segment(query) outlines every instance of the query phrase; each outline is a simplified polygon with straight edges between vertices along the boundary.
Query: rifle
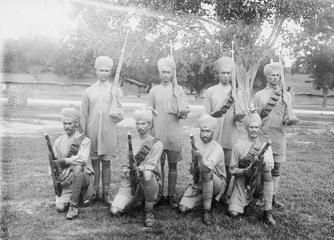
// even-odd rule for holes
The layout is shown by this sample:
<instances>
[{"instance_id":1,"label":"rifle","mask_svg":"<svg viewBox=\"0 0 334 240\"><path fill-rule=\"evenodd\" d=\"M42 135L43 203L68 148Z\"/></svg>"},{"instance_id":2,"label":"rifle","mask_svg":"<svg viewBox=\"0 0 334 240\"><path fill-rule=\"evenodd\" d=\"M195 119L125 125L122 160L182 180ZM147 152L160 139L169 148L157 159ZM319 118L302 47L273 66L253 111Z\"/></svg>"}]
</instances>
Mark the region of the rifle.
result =
<instances>
[{"instance_id":1,"label":"rifle","mask_svg":"<svg viewBox=\"0 0 334 240\"><path fill-rule=\"evenodd\" d=\"M281 76L282 92L282 97L283 101L286 106L287 112L287 121L284 122L288 125L288 126L296 124L300 121L299 120L296 116L293 111L292 105L291 98L287 99L288 90L287 89L285 81L284 68L282 68ZM281 63L283 67L282 61L281 58L281 47L279 50L279 63Z\"/></svg>"},{"instance_id":2,"label":"rifle","mask_svg":"<svg viewBox=\"0 0 334 240\"><path fill-rule=\"evenodd\" d=\"M135 195L137 188L137 178L136 163L134 158L132 146L132 141L131 134L129 131L128 136L128 153L129 163L130 175L129 173L131 187L131 191L133 195Z\"/></svg>"},{"instance_id":3,"label":"rifle","mask_svg":"<svg viewBox=\"0 0 334 240\"><path fill-rule=\"evenodd\" d=\"M195 156L194 152L197 151L197 147L195 146L195 142L194 137L191 133L190 137L192 149L191 151L192 155L193 174L193 180L194 184L198 184L200 176L199 163L198 163L199 161L198 156Z\"/></svg>"},{"instance_id":4,"label":"rifle","mask_svg":"<svg viewBox=\"0 0 334 240\"><path fill-rule=\"evenodd\" d=\"M251 177L248 179L246 177L246 186L245 191L246 195L246 199L250 199L253 195L256 188L256 187L260 185L262 170L263 168L264 154L268 149L271 144L271 140L269 139L268 141L263 144L260 150L257 155L257 156L254 157L254 161L249 164L253 165L251 167L253 173Z\"/></svg>"},{"instance_id":5,"label":"rifle","mask_svg":"<svg viewBox=\"0 0 334 240\"><path fill-rule=\"evenodd\" d=\"M244 116L245 118L245 114L243 110L244 109L241 109L239 101L237 94L236 77L236 72L235 55L234 41L232 41L232 58L234 65L233 71L232 74L232 91L231 93L234 100L234 119L238 121L240 121Z\"/></svg>"},{"instance_id":6,"label":"rifle","mask_svg":"<svg viewBox=\"0 0 334 240\"><path fill-rule=\"evenodd\" d=\"M51 173L53 184L54 189L56 196L60 197L62 193L62 188L59 176L60 176L60 172L58 164L55 162L57 159L54 154L50 139L47 133L45 133L45 137L47 145L49 152L49 162L51 170Z\"/></svg>"},{"instance_id":7,"label":"rifle","mask_svg":"<svg viewBox=\"0 0 334 240\"><path fill-rule=\"evenodd\" d=\"M176 69L175 68L173 75L172 87L173 95L176 99L178 111L177 115L179 119L184 119L186 118L186 114L182 114L181 115L180 110L184 110L189 111L186 103L182 97L179 95L182 93L178 92L180 87L177 82L176 71ZM170 56L173 60L174 59L173 55L173 51L172 42L170 39Z\"/></svg>"},{"instance_id":8,"label":"rifle","mask_svg":"<svg viewBox=\"0 0 334 240\"><path fill-rule=\"evenodd\" d=\"M126 36L124 42L121 52L117 68L116 72L112 86L111 92L112 94L112 100L111 107L109 115L112 119L114 116L114 115L119 113L118 105L116 96L119 85L120 71L121 73L122 66L124 59L125 49L129 32L129 30L127 30Z\"/></svg>"}]
</instances>

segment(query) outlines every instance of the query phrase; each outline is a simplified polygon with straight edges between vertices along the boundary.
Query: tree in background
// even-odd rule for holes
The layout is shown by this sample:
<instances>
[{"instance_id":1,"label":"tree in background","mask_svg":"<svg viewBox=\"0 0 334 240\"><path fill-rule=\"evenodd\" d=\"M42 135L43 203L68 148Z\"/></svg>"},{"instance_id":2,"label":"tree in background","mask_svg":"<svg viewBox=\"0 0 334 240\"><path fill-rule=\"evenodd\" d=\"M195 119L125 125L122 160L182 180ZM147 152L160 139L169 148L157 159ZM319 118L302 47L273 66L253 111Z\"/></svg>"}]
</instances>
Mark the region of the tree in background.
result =
<instances>
[{"instance_id":1,"label":"tree in background","mask_svg":"<svg viewBox=\"0 0 334 240\"><path fill-rule=\"evenodd\" d=\"M328 90L334 88L334 14L333 8L334 6L333 2L331 6L332 7L324 8L316 14L312 21L310 20L305 20L303 24L304 29L298 36L297 38L290 41L294 47L294 53L297 59L294 65L293 71L302 71L310 75L313 79L313 87L318 90L322 90L323 98L322 106L327 108L327 100Z\"/></svg>"},{"instance_id":2,"label":"tree in background","mask_svg":"<svg viewBox=\"0 0 334 240\"><path fill-rule=\"evenodd\" d=\"M124 75L148 83L156 81L158 77L156 69L157 58L169 55L169 41L174 43L174 57L177 63L177 76L180 83L194 89L199 93L205 87L215 83L213 76L212 67L213 62L222 55L231 56L231 42L235 42L235 57L237 64L237 76L238 84L245 94L245 101L248 102L251 96L255 77L260 65L264 63L268 58L274 58L273 49L277 47L276 40L285 33L289 33L289 21L305 26L317 18L321 19L321 13L326 9L334 9L330 0L317 1L313 0L198 0L194 1L182 0L130 0L109 2L105 1L84 1L76 0L71 2L74 9L72 18L76 24L76 28L64 34L63 40L59 41L48 59L48 63L57 74L81 77L93 74L93 60L99 54L108 55L114 59L116 66L125 35L125 31L129 22L134 19L137 25L130 33L126 50L122 73ZM261 33L265 25L268 30L267 35ZM285 37L285 41L292 40Z\"/></svg>"}]
</instances>

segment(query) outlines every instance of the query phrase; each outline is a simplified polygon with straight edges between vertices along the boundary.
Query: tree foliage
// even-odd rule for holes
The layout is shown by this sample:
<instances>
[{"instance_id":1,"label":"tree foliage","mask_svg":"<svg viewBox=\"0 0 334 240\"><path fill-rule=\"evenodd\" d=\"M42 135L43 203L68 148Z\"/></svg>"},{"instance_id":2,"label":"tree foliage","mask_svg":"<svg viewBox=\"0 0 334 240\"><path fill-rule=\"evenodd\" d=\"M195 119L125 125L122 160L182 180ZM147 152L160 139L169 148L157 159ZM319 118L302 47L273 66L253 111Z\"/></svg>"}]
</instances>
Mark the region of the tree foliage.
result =
<instances>
[{"instance_id":1,"label":"tree foliage","mask_svg":"<svg viewBox=\"0 0 334 240\"><path fill-rule=\"evenodd\" d=\"M140 0L108 1L88 1L72 0L73 11L72 17L77 27L68 31L60 41L53 45L52 50L48 55L47 63L59 74L79 77L94 74L93 68L94 58L99 55L108 55L114 59L117 66L128 23L133 19L139 24L130 32L123 65L122 75L146 82L156 82L158 77L156 66L158 58L169 55L170 41L174 43L174 57L177 63L177 76L180 83L194 89L199 93L204 87L215 83L212 67L213 62L222 55L231 56L231 43L235 42L235 57L237 65L237 78L239 87L245 92L246 100L249 99L259 67L271 58L275 57L275 44L278 37L285 33L289 32L289 26L285 24L289 20L304 26L306 39L310 27L315 19L319 21L331 21L322 14L324 10L333 8L330 0L277 0L273 1L265 0L197 0L193 1L185 0ZM270 32L266 35L261 34L265 23L269 26ZM285 37L286 45L294 39Z\"/></svg>"}]
</instances>

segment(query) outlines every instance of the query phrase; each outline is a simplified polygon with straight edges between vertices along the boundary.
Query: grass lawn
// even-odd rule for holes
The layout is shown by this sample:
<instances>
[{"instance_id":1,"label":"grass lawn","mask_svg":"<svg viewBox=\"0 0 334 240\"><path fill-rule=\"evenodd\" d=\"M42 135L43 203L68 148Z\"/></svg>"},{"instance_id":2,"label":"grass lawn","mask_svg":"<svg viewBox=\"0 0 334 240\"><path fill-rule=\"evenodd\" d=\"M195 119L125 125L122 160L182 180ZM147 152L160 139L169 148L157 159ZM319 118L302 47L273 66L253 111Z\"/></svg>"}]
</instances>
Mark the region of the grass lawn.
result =
<instances>
[{"instance_id":1,"label":"grass lawn","mask_svg":"<svg viewBox=\"0 0 334 240\"><path fill-rule=\"evenodd\" d=\"M90 207L80 209L80 214L78 218L72 221L65 220L65 214L56 213L54 202L54 194L48 170L47 148L44 140L43 133L48 132L53 142L62 132L62 124L53 118L59 113L60 108L32 107L21 109L10 109L5 106L3 118L1 176L1 222L2 230L0 239L145 239L300 239L334 239L334 164L333 160L334 132L334 125L333 116L321 119L318 117L304 118L300 125L288 129L288 161L283 165L281 186L279 196L286 206L285 211L274 210L274 216L277 223L277 227L268 227L259 221L260 210L253 206L248 209L243 217L232 219L226 215L226 206L219 204L214 211L216 225L208 227L202 224L200 211L190 213L184 216L166 206L160 206L156 208L156 224L152 229L143 228L144 212L140 207L121 217L112 217L109 213L108 208L101 203L97 203ZM192 180L188 170L188 164L190 160L190 153L189 132L198 133L196 121L197 115L193 114L191 118L183 122L183 160L179 165L179 172L177 190L180 194ZM127 128L120 127L118 132L119 138L119 157L116 162L112 162L112 197L117 193L120 175L119 170L120 166L127 163L125 157ZM135 129L130 129L135 135Z\"/></svg>"}]
</instances>

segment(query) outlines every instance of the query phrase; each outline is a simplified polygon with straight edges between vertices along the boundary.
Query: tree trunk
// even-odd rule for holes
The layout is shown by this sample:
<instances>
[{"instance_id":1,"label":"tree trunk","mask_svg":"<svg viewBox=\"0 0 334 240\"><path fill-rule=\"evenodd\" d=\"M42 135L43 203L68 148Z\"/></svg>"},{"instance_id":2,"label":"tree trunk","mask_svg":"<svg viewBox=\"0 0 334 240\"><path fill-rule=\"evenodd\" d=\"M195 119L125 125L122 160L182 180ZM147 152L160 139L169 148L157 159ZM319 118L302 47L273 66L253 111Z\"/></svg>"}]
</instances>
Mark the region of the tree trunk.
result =
<instances>
[{"instance_id":1,"label":"tree trunk","mask_svg":"<svg viewBox=\"0 0 334 240\"><path fill-rule=\"evenodd\" d=\"M328 91L328 87L329 86L325 85L322 87L323 97L322 106L323 108L327 108L327 101Z\"/></svg>"}]
</instances>

